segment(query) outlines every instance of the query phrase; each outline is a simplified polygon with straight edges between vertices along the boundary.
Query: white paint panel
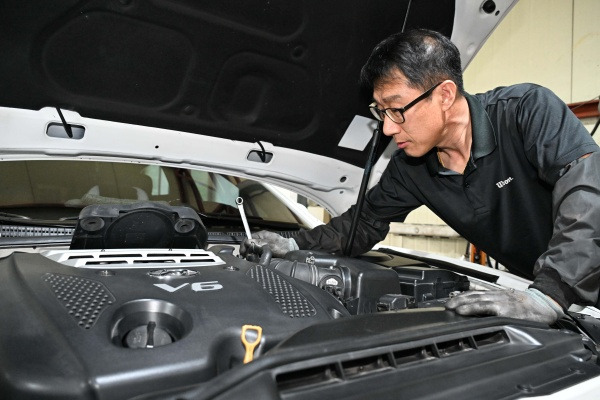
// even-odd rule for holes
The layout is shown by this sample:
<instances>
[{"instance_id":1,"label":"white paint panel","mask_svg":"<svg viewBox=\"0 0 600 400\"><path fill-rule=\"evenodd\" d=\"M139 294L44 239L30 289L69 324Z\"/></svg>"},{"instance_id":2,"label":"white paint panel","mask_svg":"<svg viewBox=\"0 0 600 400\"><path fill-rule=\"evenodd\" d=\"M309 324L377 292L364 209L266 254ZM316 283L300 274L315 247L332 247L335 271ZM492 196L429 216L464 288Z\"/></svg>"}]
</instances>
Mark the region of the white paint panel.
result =
<instances>
[{"instance_id":1,"label":"white paint panel","mask_svg":"<svg viewBox=\"0 0 600 400\"><path fill-rule=\"evenodd\" d=\"M600 1L596 0L574 0L573 27L573 67L572 96L573 102L586 101L593 98L597 98L600 94Z\"/></svg>"},{"instance_id":2,"label":"white paint panel","mask_svg":"<svg viewBox=\"0 0 600 400\"><path fill-rule=\"evenodd\" d=\"M373 136L373 132L377 127L377 121L375 120L356 115L352 121L338 144L339 147L343 147L360 151L363 151Z\"/></svg>"}]
</instances>

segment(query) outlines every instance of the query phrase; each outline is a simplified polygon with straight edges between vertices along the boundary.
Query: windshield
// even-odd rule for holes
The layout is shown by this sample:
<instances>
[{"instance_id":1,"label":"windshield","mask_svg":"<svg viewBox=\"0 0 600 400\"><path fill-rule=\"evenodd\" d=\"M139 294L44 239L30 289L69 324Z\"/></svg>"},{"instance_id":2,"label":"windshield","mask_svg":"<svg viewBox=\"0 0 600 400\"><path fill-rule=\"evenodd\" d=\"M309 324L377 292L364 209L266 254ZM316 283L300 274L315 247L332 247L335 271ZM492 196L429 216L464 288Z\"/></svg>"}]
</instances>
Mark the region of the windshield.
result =
<instances>
[{"instance_id":1,"label":"windshield","mask_svg":"<svg viewBox=\"0 0 600 400\"><path fill-rule=\"evenodd\" d=\"M6 217L52 220L64 220L75 219L83 207L94 204L127 204L142 201L151 201L176 206L190 206L205 217L222 219L228 216L239 218L239 211L236 204L236 197L243 197L245 212L249 219L257 219L270 222L303 225L293 212L264 185L257 181L211 172L153 165L126 163L79 161L34 160L3 162L0 174L3 189L0 193L0 211Z\"/></svg>"}]
</instances>

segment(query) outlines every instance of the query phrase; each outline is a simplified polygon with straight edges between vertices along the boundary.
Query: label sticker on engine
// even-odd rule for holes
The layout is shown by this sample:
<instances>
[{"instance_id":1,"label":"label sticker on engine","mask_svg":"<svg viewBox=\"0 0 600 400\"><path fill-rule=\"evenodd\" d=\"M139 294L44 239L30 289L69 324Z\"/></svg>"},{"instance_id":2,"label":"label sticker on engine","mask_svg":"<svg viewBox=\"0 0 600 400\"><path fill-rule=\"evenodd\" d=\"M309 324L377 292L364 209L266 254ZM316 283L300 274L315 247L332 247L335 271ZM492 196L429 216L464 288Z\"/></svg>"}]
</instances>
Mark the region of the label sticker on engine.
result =
<instances>
[{"instance_id":1,"label":"label sticker on engine","mask_svg":"<svg viewBox=\"0 0 600 400\"><path fill-rule=\"evenodd\" d=\"M168 292L173 293L182 289L189 286L190 289L195 292L200 292L220 290L224 287L217 281L208 281L206 282L200 282L188 283L184 283L180 285L175 287L165 283L157 284L153 285Z\"/></svg>"}]
</instances>

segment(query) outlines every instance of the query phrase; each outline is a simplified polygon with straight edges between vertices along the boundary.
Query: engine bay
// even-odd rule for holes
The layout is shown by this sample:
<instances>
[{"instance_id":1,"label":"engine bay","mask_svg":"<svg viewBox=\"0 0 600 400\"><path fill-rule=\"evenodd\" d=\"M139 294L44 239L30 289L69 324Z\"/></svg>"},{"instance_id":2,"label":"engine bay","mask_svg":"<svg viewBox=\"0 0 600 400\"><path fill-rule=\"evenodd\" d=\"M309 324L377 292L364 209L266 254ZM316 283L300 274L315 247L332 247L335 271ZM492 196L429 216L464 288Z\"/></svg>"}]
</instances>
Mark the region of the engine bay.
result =
<instances>
[{"instance_id":1,"label":"engine bay","mask_svg":"<svg viewBox=\"0 0 600 400\"><path fill-rule=\"evenodd\" d=\"M539 364L562 372L575 368L581 372L569 374L572 383L600 374L594 344L577 333L545 327L539 324L494 317L468 318L443 310L443 302L455 293L470 289L466 275L380 250L353 258L306 250L291 251L283 258L274 258L266 246L242 258L234 245L222 244L206 246L206 233L199 218L166 207L95 209L81 215L70 249L43 250L38 253L16 252L0 260L2 318L0 376L1 398L71 399L190 398L311 398L342 393L352 399L354 384L368 384L392 394L400 381L416 394L428 385L411 385L403 378L392 384L384 377L411 376L424 368L432 373L469 367L473 377L481 376L484 389L484 369L476 373L478 363L506 370L508 381L516 373L538 393L548 393L563 385L549 375L515 370L515 361L521 353L537 354ZM150 240L167 246L137 247L141 241L148 241L143 227L151 220ZM172 232L167 239L157 234L156 227ZM188 247L169 247L172 239ZM464 361L475 352L479 361ZM523 391L512 384L510 393Z\"/></svg>"}]
</instances>

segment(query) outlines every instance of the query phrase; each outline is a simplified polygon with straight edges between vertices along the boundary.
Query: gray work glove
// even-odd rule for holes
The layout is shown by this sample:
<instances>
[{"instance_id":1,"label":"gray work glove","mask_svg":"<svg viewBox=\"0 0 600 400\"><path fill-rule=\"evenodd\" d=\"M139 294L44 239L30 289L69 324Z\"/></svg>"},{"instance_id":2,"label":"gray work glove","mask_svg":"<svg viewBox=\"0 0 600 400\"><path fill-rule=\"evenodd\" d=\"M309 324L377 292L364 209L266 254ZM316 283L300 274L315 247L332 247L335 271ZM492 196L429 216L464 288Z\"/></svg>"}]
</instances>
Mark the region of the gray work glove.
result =
<instances>
[{"instance_id":1,"label":"gray work glove","mask_svg":"<svg viewBox=\"0 0 600 400\"><path fill-rule=\"evenodd\" d=\"M514 318L551 324L564 315L562 308L556 302L546 295L536 289L529 288L524 291L508 290L474 291L465 292L450 299L445 305L447 309L452 310L461 315L472 315L483 314Z\"/></svg>"},{"instance_id":2,"label":"gray work glove","mask_svg":"<svg viewBox=\"0 0 600 400\"><path fill-rule=\"evenodd\" d=\"M263 230L252 234L252 240L245 239L240 246L240 254L245 256L250 249L253 242L256 247L261 247L264 245L268 245L272 252L274 257L282 257L289 251L300 249L294 239L290 238L285 238L275 233Z\"/></svg>"}]
</instances>

